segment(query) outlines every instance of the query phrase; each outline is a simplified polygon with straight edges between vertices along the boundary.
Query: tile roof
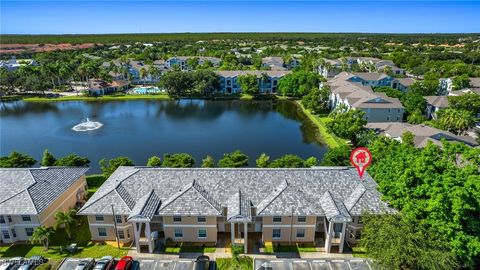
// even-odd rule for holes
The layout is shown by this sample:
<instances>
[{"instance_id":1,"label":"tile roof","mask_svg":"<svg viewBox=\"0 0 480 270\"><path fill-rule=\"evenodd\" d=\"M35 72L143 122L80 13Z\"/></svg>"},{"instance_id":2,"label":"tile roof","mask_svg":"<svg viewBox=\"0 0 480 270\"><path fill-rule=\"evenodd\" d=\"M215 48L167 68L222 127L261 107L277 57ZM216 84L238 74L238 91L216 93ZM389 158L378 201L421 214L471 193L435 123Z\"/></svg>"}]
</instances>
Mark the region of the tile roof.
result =
<instances>
[{"instance_id":1,"label":"tile roof","mask_svg":"<svg viewBox=\"0 0 480 270\"><path fill-rule=\"evenodd\" d=\"M447 96L424 96L428 104L432 105L438 108L448 108L449 106L449 104Z\"/></svg>"},{"instance_id":2,"label":"tile roof","mask_svg":"<svg viewBox=\"0 0 480 270\"><path fill-rule=\"evenodd\" d=\"M251 221L252 213L252 204L250 200L244 195L240 189L239 191L232 196L227 202L227 221Z\"/></svg>"},{"instance_id":3,"label":"tile roof","mask_svg":"<svg viewBox=\"0 0 480 270\"><path fill-rule=\"evenodd\" d=\"M354 108L390 108L399 109L403 107L399 99L395 98L388 97L385 93L381 92L374 92L370 86L366 86L361 84L362 83L347 81L356 75L346 72L342 72L327 82L328 85L330 85L331 92L339 95L343 99L347 99L349 104Z\"/></svg>"},{"instance_id":4,"label":"tile roof","mask_svg":"<svg viewBox=\"0 0 480 270\"><path fill-rule=\"evenodd\" d=\"M231 218L239 215L243 218L250 218L249 208L254 206L257 210L257 215L290 215L293 207L294 215L322 215L326 213L321 204L323 195L328 191L335 202L336 211L346 216L345 209L352 216L360 215L364 209L378 214L392 210L387 204L380 199L381 195L376 189L377 184L367 173L364 177L362 184L365 190L359 188L359 179L356 170L350 167L319 167L304 169L271 169L249 168L234 169L224 168L191 168L187 169L175 168L119 167L91 198L78 213L82 215L103 214L111 214L110 204L114 205L116 214L130 215L133 209L138 209L143 197L154 190L161 201L156 215L207 215L219 216L224 214L224 209L227 208L227 216ZM115 192L121 185L136 204L132 209L128 208L124 197Z\"/></svg>"},{"instance_id":5,"label":"tile roof","mask_svg":"<svg viewBox=\"0 0 480 270\"><path fill-rule=\"evenodd\" d=\"M352 219L347 209L341 200L335 199L334 198L331 193L327 190L320 199L320 204L323 210L328 221L332 222L351 222Z\"/></svg>"},{"instance_id":6,"label":"tile roof","mask_svg":"<svg viewBox=\"0 0 480 270\"><path fill-rule=\"evenodd\" d=\"M129 214L128 220L143 221L151 221L151 220L158 209L162 200L159 197L155 192L156 191L152 189L149 193L140 198L132 210L130 216Z\"/></svg>"},{"instance_id":7,"label":"tile roof","mask_svg":"<svg viewBox=\"0 0 480 270\"><path fill-rule=\"evenodd\" d=\"M13 215L30 214L38 214L43 211L62 194L83 175L89 169L85 167L43 167L41 168L14 168L10 169L4 168L0 168L0 214L9 214Z\"/></svg>"},{"instance_id":8,"label":"tile roof","mask_svg":"<svg viewBox=\"0 0 480 270\"><path fill-rule=\"evenodd\" d=\"M366 126L367 128L375 130L380 133L386 134L391 137L396 138L401 138L404 132L410 131L415 135L414 141L415 147L424 147L429 140L435 144L440 145L442 137L448 141L455 141L464 143L470 146L477 146L478 144L473 137L466 136L462 136L456 135L450 132L442 130L422 124L418 125L414 125L407 123L403 123L398 122L394 123L368 123Z\"/></svg>"},{"instance_id":9,"label":"tile roof","mask_svg":"<svg viewBox=\"0 0 480 270\"><path fill-rule=\"evenodd\" d=\"M480 88L480 77L471 77L470 80L470 86L473 88Z\"/></svg>"}]
</instances>

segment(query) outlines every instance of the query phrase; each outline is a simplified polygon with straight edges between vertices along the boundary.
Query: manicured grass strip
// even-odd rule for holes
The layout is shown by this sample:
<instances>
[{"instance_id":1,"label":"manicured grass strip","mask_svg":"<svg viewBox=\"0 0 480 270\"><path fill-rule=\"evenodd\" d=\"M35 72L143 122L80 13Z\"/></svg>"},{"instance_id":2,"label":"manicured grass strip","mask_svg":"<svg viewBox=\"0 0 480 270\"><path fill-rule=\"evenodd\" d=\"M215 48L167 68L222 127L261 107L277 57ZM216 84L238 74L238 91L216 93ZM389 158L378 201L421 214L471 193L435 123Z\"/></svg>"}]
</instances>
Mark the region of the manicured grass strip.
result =
<instances>
[{"instance_id":1,"label":"manicured grass strip","mask_svg":"<svg viewBox=\"0 0 480 270\"><path fill-rule=\"evenodd\" d=\"M128 94L126 95L106 95L97 97L79 96L66 96L55 98L37 97L25 98L24 101L31 102L40 102L63 101L99 101L122 100L165 100L172 99L166 94Z\"/></svg>"},{"instance_id":2,"label":"manicured grass strip","mask_svg":"<svg viewBox=\"0 0 480 270\"><path fill-rule=\"evenodd\" d=\"M273 247L273 251L276 252L297 252L295 253L304 252L316 252L318 251L316 247L312 244L301 244L297 243L294 245L278 245Z\"/></svg>"},{"instance_id":3,"label":"manicured grass strip","mask_svg":"<svg viewBox=\"0 0 480 270\"><path fill-rule=\"evenodd\" d=\"M368 253L367 255L366 249L365 249L361 247L352 247L354 248L350 248L352 249L352 253L353 257L364 258L369 258Z\"/></svg>"},{"instance_id":4,"label":"manicured grass strip","mask_svg":"<svg viewBox=\"0 0 480 270\"><path fill-rule=\"evenodd\" d=\"M192 245L181 243L180 245L176 246L169 246L165 247L164 252L167 253L172 253L176 254L181 253L215 253L216 249L216 247L209 247L207 246L205 247L197 245Z\"/></svg>"},{"instance_id":5,"label":"manicured grass strip","mask_svg":"<svg viewBox=\"0 0 480 270\"><path fill-rule=\"evenodd\" d=\"M296 103L302 110L305 114L318 128L320 135L328 147L332 148L337 147L344 145L346 145L346 142L340 138L329 132L326 126L326 125L331 119L327 117L319 117L313 114L307 109L302 105L300 101L296 101Z\"/></svg>"},{"instance_id":6,"label":"manicured grass strip","mask_svg":"<svg viewBox=\"0 0 480 270\"><path fill-rule=\"evenodd\" d=\"M236 258L217 258L216 261L217 269L220 270L249 270L253 269L253 259L250 257L238 257Z\"/></svg>"}]
</instances>

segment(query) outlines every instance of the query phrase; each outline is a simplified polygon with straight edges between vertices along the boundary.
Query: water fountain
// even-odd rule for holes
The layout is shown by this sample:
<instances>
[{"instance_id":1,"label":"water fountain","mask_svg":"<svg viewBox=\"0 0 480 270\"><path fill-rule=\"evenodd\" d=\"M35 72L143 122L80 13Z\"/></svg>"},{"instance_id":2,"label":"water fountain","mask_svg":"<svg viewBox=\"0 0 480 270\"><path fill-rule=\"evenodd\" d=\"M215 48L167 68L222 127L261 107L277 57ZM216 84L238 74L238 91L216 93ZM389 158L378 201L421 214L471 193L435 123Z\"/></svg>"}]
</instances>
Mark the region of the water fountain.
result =
<instances>
[{"instance_id":1,"label":"water fountain","mask_svg":"<svg viewBox=\"0 0 480 270\"><path fill-rule=\"evenodd\" d=\"M99 122L95 121L92 121L88 118L87 118L81 122L73 127L72 126L72 130L79 132L91 131L94 130L98 129L103 126L103 124Z\"/></svg>"}]
</instances>

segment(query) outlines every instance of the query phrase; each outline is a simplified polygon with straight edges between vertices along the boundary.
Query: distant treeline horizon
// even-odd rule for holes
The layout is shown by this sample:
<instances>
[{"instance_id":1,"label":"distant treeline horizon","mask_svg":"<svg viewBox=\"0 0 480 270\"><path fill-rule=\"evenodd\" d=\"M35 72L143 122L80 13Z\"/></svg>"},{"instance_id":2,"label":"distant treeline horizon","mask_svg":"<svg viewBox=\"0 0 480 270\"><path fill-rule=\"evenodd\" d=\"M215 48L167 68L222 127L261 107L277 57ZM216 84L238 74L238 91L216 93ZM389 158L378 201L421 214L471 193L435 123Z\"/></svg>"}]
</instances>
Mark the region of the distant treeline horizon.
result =
<instances>
[{"instance_id":1,"label":"distant treeline horizon","mask_svg":"<svg viewBox=\"0 0 480 270\"><path fill-rule=\"evenodd\" d=\"M442 44L445 43L458 43L460 39L480 39L480 33L348 33L334 32L330 33L322 32L221 32L200 32L192 33L187 32L183 33L133 33L91 34L0 34L0 44L28 44L45 43L49 44L68 43L74 43L125 44L135 42L189 41L210 40L242 40L265 41L312 41L325 42L340 41L344 42L349 41L359 40L371 42L388 42L417 43Z\"/></svg>"}]
</instances>

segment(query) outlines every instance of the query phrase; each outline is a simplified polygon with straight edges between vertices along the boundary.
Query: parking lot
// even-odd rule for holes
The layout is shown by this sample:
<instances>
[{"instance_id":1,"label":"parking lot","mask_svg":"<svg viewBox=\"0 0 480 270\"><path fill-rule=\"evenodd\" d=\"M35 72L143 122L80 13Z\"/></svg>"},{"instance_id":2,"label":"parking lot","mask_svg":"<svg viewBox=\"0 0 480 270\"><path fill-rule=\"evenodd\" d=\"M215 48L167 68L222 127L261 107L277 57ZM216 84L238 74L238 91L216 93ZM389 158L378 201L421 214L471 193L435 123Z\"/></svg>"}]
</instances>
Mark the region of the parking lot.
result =
<instances>
[{"instance_id":1,"label":"parking lot","mask_svg":"<svg viewBox=\"0 0 480 270\"><path fill-rule=\"evenodd\" d=\"M320 260L314 259L310 260L292 259L285 259L281 260L254 259L254 269L257 270L371 270L373 269L370 264L369 260L359 259L330 259Z\"/></svg>"},{"instance_id":2,"label":"parking lot","mask_svg":"<svg viewBox=\"0 0 480 270\"><path fill-rule=\"evenodd\" d=\"M193 270L195 266L195 261L188 259L166 260L153 260L141 259L134 262L133 270ZM58 270L75 270L76 267L81 259L67 259L59 266ZM211 269L214 269L213 262Z\"/></svg>"}]
</instances>

